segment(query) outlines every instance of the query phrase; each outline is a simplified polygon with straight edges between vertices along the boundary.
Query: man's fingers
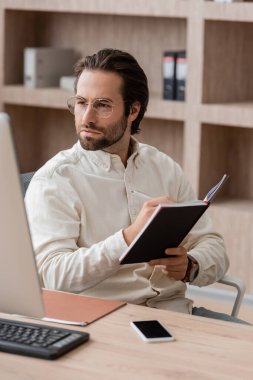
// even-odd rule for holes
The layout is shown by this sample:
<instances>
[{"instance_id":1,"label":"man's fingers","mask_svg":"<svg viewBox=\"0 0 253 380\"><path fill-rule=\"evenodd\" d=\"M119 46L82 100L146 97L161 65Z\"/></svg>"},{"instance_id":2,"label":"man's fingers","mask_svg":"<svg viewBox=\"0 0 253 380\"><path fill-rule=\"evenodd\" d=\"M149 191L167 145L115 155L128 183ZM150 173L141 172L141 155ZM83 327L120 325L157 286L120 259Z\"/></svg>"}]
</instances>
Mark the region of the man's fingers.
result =
<instances>
[{"instance_id":1,"label":"man's fingers","mask_svg":"<svg viewBox=\"0 0 253 380\"><path fill-rule=\"evenodd\" d=\"M169 248L165 250L165 254L169 256L182 256L187 255L187 252L185 248L180 246L176 248Z\"/></svg>"},{"instance_id":2,"label":"man's fingers","mask_svg":"<svg viewBox=\"0 0 253 380\"><path fill-rule=\"evenodd\" d=\"M157 265L155 266L162 266L166 267L168 264L168 259L166 258L164 259L157 259L149 261L149 265L153 266Z\"/></svg>"},{"instance_id":3,"label":"man's fingers","mask_svg":"<svg viewBox=\"0 0 253 380\"><path fill-rule=\"evenodd\" d=\"M164 266L171 265L176 265L182 263L188 263L187 252L185 248L183 247L178 247L176 248L165 249L167 250L165 252L167 256L168 254L168 258L164 258L152 260L148 263L152 266L157 265L166 265Z\"/></svg>"},{"instance_id":4,"label":"man's fingers","mask_svg":"<svg viewBox=\"0 0 253 380\"><path fill-rule=\"evenodd\" d=\"M159 205L161 203L175 203L175 201L170 198L166 196L160 196L162 197L152 198L149 200L147 200L144 204L144 205L149 206L155 207Z\"/></svg>"},{"instance_id":5,"label":"man's fingers","mask_svg":"<svg viewBox=\"0 0 253 380\"><path fill-rule=\"evenodd\" d=\"M186 258L177 258L179 257L173 258L172 257L168 259L163 259L151 260L149 263L149 265L154 266L161 266L167 269L167 268L176 267L183 267L187 266L188 262L189 261L184 259Z\"/></svg>"}]
</instances>

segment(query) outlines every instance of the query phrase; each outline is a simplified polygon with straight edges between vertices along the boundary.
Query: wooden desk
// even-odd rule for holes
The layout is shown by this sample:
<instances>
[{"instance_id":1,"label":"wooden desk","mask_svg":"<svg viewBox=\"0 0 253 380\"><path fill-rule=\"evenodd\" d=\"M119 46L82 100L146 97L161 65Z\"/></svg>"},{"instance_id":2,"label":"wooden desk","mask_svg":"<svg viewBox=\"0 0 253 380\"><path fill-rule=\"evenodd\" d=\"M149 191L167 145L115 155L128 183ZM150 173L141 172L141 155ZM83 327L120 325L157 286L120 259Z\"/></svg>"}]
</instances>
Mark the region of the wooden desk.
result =
<instances>
[{"instance_id":1,"label":"wooden desk","mask_svg":"<svg viewBox=\"0 0 253 380\"><path fill-rule=\"evenodd\" d=\"M168 379L203 380L207 379L224 380L240 379L245 380L253 380L253 327L172 312L131 305L127 305L122 308L84 328L76 327L72 328L88 331L91 335L90 341L55 361L49 361L4 353L0 353L0 372L2 380L52 380L95 380L100 379L131 380L140 379L151 380ZM129 325L129 321L139 319L159 319L175 336L177 340L173 342L157 343L144 343ZM0 317L9 317L1 313Z\"/></svg>"}]
</instances>

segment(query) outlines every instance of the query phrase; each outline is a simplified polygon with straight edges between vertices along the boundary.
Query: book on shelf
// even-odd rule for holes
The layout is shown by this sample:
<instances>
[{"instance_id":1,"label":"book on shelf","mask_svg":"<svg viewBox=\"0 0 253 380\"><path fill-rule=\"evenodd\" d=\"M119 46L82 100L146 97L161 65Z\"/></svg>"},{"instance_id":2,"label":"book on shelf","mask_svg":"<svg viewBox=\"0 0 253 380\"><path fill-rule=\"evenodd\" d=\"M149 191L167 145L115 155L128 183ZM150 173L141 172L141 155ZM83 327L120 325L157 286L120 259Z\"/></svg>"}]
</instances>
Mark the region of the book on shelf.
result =
<instances>
[{"instance_id":1,"label":"book on shelf","mask_svg":"<svg viewBox=\"0 0 253 380\"><path fill-rule=\"evenodd\" d=\"M226 181L228 177L225 173L222 178L207 194L203 200L199 200L180 203L162 203L157 206L153 213L140 232L119 259L120 264L130 264L134 263L147 262L154 259L164 258L168 258L164 251L168 248L174 248L179 246L190 231L207 209L216 196L219 191Z\"/></svg>"}]
</instances>

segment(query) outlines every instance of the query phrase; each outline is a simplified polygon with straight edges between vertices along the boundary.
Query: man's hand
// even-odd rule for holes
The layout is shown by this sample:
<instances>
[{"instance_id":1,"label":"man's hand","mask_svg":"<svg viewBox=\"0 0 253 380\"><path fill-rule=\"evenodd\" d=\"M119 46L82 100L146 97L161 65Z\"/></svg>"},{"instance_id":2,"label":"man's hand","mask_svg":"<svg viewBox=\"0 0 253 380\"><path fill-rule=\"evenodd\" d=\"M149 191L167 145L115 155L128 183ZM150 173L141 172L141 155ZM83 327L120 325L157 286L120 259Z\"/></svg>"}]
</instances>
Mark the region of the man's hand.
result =
<instances>
[{"instance_id":1,"label":"man's hand","mask_svg":"<svg viewBox=\"0 0 253 380\"><path fill-rule=\"evenodd\" d=\"M147 221L154 211L157 206L161 203L175 203L174 201L169 198L165 196L161 196L163 197L159 197L151 199L145 202L141 210L133 224L130 225L130 226L123 230L123 235L125 240L128 245L132 244L131 243L141 230Z\"/></svg>"},{"instance_id":2,"label":"man's hand","mask_svg":"<svg viewBox=\"0 0 253 380\"><path fill-rule=\"evenodd\" d=\"M185 248L181 246L180 246L176 248L170 248L165 250L165 254L169 256L168 258L164 258L160 259L152 260L149 263L150 266L160 265L164 266L164 270L167 272L168 276L173 278L176 280L183 280L186 274L187 269L188 265L188 260L187 252Z\"/></svg>"}]
</instances>

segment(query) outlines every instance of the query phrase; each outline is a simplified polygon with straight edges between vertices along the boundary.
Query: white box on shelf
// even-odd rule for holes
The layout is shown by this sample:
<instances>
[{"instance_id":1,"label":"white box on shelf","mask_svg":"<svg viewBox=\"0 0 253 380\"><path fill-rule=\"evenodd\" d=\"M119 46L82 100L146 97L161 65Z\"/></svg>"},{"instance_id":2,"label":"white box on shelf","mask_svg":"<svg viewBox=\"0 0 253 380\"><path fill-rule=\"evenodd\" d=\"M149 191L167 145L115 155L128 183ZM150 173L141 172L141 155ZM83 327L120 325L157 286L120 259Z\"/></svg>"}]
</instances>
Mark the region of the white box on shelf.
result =
<instances>
[{"instance_id":1,"label":"white box on shelf","mask_svg":"<svg viewBox=\"0 0 253 380\"><path fill-rule=\"evenodd\" d=\"M60 79L59 84L60 88L70 91L74 92L74 84L76 77L74 76L62 76Z\"/></svg>"},{"instance_id":2,"label":"white box on shelf","mask_svg":"<svg viewBox=\"0 0 253 380\"><path fill-rule=\"evenodd\" d=\"M31 88L42 87L52 87L59 86L59 82L60 78L64 75L69 75L73 74L73 67L78 57L74 49L53 48L49 47L29 47L24 49L24 85Z\"/></svg>"}]
</instances>

